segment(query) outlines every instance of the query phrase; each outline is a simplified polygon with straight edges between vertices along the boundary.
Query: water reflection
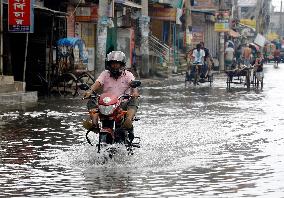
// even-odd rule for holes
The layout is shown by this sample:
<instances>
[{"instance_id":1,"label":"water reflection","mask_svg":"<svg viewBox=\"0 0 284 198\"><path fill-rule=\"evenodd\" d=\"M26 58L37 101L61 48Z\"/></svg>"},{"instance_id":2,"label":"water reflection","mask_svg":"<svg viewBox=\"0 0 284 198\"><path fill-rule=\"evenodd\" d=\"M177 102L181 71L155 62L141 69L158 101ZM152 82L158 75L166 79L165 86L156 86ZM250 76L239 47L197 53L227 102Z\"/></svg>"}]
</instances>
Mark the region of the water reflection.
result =
<instances>
[{"instance_id":1,"label":"water reflection","mask_svg":"<svg viewBox=\"0 0 284 198\"><path fill-rule=\"evenodd\" d=\"M13 196L47 196L108 197L112 196L123 197L239 197L284 197L283 184L284 174L283 153L284 107L283 102L284 96L280 89L282 72L281 67L276 73L274 69L266 65L264 90L248 89L236 86L227 91L224 77L215 78L213 86L202 85L198 87L184 87L183 77L170 82L165 81L162 86L156 85L144 86L139 113L141 120L135 123L135 133L142 138L142 148L135 150L134 156L128 156L125 148L121 147L113 159L109 160L106 153L97 154L96 147L89 146L85 139L81 121L87 115L85 111L85 102L78 99L60 99L56 98L42 99L36 106L0 108L0 133L1 137L0 148L1 163L0 168L0 196L8 197Z\"/></svg>"}]
</instances>

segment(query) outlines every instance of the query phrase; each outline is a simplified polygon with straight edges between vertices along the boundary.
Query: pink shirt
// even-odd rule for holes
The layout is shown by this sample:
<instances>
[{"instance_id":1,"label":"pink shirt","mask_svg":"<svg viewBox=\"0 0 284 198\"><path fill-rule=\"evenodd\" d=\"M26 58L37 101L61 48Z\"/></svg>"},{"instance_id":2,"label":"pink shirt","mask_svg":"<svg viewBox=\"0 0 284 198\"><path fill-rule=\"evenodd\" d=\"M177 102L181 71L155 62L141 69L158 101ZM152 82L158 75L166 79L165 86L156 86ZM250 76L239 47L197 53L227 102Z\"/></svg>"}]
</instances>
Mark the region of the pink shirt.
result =
<instances>
[{"instance_id":1,"label":"pink shirt","mask_svg":"<svg viewBox=\"0 0 284 198\"><path fill-rule=\"evenodd\" d=\"M101 85L103 88L103 93L111 93L118 97L124 94L130 94L130 90L129 83L133 80L135 80L135 78L132 73L126 70L125 71L118 79L113 79L115 78L110 77L110 73L107 69L100 74L100 75L97 80Z\"/></svg>"}]
</instances>

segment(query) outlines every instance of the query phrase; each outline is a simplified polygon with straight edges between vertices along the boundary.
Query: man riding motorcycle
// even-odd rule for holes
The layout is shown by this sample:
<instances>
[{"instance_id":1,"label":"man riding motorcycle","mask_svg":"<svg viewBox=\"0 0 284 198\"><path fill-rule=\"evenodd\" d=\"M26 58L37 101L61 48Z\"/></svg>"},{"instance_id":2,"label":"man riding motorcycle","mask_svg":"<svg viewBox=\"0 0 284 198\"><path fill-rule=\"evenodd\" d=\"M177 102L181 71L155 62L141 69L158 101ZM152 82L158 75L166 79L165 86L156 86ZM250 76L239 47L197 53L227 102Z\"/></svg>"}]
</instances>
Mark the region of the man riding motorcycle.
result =
<instances>
[{"instance_id":1,"label":"man riding motorcycle","mask_svg":"<svg viewBox=\"0 0 284 198\"><path fill-rule=\"evenodd\" d=\"M130 85L131 81L135 80L133 74L125 69L126 59L125 54L120 51L111 51L107 56L106 66L106 70L101 73L95 82L91 87L89 91L87 91L84 95L85 98L89 97L92 93L97 91L102 88L102 93L111 93L118 97L124 94L129 94L132 96L127 103L122 104L122 108L127 110L126 118L123 123L122 127L130 131L133 127L132 122L138 108L138 100L139 94L137 88L131 88ZM90 100L87 105L92 122L92 126L84 125L85 128L94 130L95 131L99 129L98 121L99 117L99 113L97 111L97 101Z\"/></svg>"}]
</instances>

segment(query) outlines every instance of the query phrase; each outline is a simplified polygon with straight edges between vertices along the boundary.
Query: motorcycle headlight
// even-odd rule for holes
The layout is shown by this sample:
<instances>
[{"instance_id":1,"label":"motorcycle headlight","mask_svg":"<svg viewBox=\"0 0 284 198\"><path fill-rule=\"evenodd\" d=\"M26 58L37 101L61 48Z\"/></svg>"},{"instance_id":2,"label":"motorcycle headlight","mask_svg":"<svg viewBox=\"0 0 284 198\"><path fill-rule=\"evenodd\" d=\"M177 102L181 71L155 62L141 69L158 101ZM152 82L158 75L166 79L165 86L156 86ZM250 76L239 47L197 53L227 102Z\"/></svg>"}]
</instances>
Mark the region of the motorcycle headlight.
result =
<instances>
[{"instance_id":1,"label":"motorcycle headlight","mask_svg":"<svg viewBox=\"0 0 284 198\"><path fill-rule=\"evenodd\" d=\"M101 114L105 115L109 115L113 113L115 109L115 105L103 106L105 105L99 105L99 110Z\"/></svg>"}]
</instances>

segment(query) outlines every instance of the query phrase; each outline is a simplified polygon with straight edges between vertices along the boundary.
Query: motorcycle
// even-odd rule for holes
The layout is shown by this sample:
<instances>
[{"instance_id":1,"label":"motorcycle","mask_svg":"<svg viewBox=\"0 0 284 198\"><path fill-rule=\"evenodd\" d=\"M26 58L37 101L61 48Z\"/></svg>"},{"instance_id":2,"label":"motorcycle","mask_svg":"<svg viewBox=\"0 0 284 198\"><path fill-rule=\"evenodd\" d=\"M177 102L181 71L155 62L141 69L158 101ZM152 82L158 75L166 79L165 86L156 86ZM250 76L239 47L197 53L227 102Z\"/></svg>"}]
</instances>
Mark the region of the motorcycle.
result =
<instances>
[{"instance_id":1,"label":"motorcycle","mask_svg":"<svg viewBox=\"0 0 284 198\"><path fill-rule=\"evenodd\" d=\"M100 125L99 129L94 131L91 127L86 133L86 140L92 147L93 145L89 137L88 138L89 133L93 132L98 135L97 152L100 153L101 149L110 145L117 144L123 144L127 148L128 154L133 155L133 148L140 148L140 137L135 137L134 134L133 129L128 130L123 128L122 125L126 117L127 111L123 110L121 105L125 102L129 101L133 96L126 94L117 97L109 93L104 93L100 95L96 93L92 93L92 95L88 98L82 98L87 99L93 100L95 104L98 104L96 108L98 110L94 113L99 113L99 117ZM140 86L142 82L135 80L130 83L130 87L135 88ZM115 148L111 148L107 150L110 158L115 154L116 150ZM80 89L87 90L90 88L86 84L81 84ZM83 122L90 122L86 124L91 124L91 121L85 121ZM134 121L140 120L135 117Z\"/></svg>"}]
</instances>

